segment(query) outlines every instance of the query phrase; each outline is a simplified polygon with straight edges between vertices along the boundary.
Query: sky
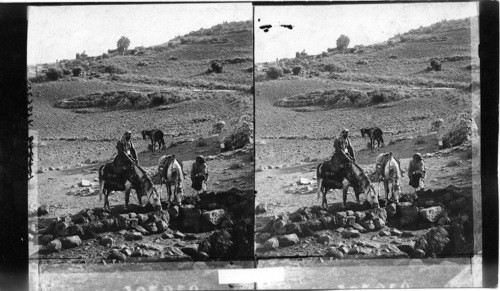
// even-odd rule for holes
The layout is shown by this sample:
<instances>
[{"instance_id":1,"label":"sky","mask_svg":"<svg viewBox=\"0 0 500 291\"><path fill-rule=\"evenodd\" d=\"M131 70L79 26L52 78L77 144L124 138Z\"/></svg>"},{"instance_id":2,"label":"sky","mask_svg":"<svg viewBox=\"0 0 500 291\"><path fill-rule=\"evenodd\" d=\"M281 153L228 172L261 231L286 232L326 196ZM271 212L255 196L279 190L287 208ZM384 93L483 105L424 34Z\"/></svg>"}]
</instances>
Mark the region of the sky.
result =
<instances>
[{"instance_id":1,"label":"sky","mask_svg":"<svg viewBox=\"0 0 500 291\"><path fill-rule=\"evenodd\" d=\"M309 54L319 54L327 49L336 47L336 41L341 34L347 35L350 39L349 47L356 45L368 45L383 42L399 33L403 33L421 26L427 26L445 19L449 20L469 17L478 15L478 3L470 2L462 3L431 3L393 4L324 5L318 6L256 6L254 20L255 46L255 63L274 61L278 58L290 58L295 57L295 52L305 50ZM273 27L266 33L258 27L269 24ZM279 26L289 24L294 25L292 30Z\"/></svg>"},{"instance_id":2,"label":"sky","mask_svg":"<svg viewBox=\"0 0 500 291\"><path fill-rule=\"evenodd\" d=\"M103 5L30 7L28 19L28 42L27 63L30 65L42 63L50 63L63 59L74 59L76 54L85 51L88 56L95 56L100 55L110 49L116 49L117 40L122 36L128 37L131 41L130 48L162 44L179 35L183 35L201 28L207 28L225 22L252 20L252 5L247 3L201 4L196 4Z\"/></svg>"}]
</instances>

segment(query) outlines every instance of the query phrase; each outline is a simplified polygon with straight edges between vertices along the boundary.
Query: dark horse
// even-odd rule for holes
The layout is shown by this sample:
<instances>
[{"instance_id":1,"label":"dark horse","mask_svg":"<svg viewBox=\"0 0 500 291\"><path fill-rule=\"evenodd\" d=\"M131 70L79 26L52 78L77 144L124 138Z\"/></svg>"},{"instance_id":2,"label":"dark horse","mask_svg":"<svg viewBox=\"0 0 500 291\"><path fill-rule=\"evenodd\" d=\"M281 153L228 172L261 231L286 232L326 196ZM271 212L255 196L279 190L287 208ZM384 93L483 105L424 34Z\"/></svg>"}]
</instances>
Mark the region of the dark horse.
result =
<instances>
[{"instance_id":1,"label":"dark horse","mask_svg":"<svg viewBox=\"0 0 500 291\"><path fill-rule=\"evenodd\" d=\"M318 199L320 199L322 193L322 206L327 206L326 194L331 189L343 189L343 206L346 206L348 188L351 186L354 190L357 202L360 203L359 196L362 192L366 195L366 199L373 208L379 207L378 195L366 174L354 164L350 163L339 173L341 176L342 182L336 182L339 180L330 172L332 160L328 160L319 164L316 169L317 179L317 191Z\"/></svg>"},{"instance_id":2,"label":"dark horse","mask_svg":"<svg viewBox=\"0 0 500 291\"><path fill-rule=\"evenodd\" d=\"M143 170L136 165L128 165L124 173L119 177L113 174L113 163L107 163L99 168L98 174L100 191L99 192L99 200L102 201L102 194L105 194L104 208L109 210L109 203L108 196L111 191L125 191L125 206L128 207L130 192L133 188L136 192L138 201L142 207L142 197L146 196L148 198L148 202L157 210L161 210L161 203L160 198L154 186L152 181Z\"/></svg>"},{"instance_id":3,"label":"dark horse","mask_svg":"<svg viewBox=\"0 0 500 291\"><path fill-rule=\"evenodd\" d=\"M370 149L374 149L374 142L377 141L377 148L381 147L380 146L380 142L384 147L383 132L380 128L376 127L371 127L373 128L365 128L361 129L361 134L364 139L366 133L369 137L370 139Z\"/></svg>"},{"instance_id":4,"label":"dark horse","mask_svg":"<svg viewBox=\"0 0 500 291\"><path fill-rule=\"evenodd\" d=\"M145 130L141 131L143 139L146 140L146 137L150 137L152 148L153 153L155 150L156 143L158 143L158 149L161 150L162 146L165 147L164 134L161 130L153 129L155 130Z\"/></svg>"}]
</instances>

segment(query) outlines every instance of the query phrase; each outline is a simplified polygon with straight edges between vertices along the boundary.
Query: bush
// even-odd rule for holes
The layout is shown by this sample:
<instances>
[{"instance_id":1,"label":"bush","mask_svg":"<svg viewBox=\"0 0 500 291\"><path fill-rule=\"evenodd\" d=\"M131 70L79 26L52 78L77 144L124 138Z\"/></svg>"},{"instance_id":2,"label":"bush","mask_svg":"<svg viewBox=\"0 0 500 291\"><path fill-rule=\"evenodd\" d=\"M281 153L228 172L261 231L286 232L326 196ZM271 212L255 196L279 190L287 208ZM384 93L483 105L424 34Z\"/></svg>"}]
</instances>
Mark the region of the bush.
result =
<instances>
[{"instance_id":1,"label":"bush","mask_svg":"<svg viewBox=\"0 0 500 291\"><path fill-rule=\"evenodd\" d=\"M155 93L154 93L149 96L147 96L151 98L151 104L152 106L156 106L161 105L165 103L165 100L163 96L158 92L157 92Z\"/></svg>"},{"instance_id":2,"label":"bush","mask_svg":"<svg viewBox=\"0 0 500 291\"><path fill-rule=\"evenodd\" d=\"M337 39L336 43L337 45L337 49L342 52L347 48L350 42L350 41L349 37L345 36L346 35L342 35Z\"/></svg>"},{"instance_id":3,"label":"bush","mask_svg":"<svg viewBox=\"0 0 500 291\"><path fill-rule=\"evenodd\" d=\"M398 57L397 56L392 54L392 55L389 56L389 59L397 59Z\"/></svg>"},{"instance_id":4,"label":"bush","mask_svg":"<svg viewBox=\"0 0 500 291\"><path fill-rule=\"evenodd\" d=\"M384 93L379 90L375 90L377 91L372 92L371 101L375 103L382 103L387 101L387 99Z\"/></svg>"},{"instance_id":5,"label":"bush","mask_svg":"<svg viewBox=\"0 0 500 291\"><path fill-rule=\"evenodd\" d=\"M67 69L62 69L63 73L63 75L71 75L71 72Z\"/></svg>"},{"instance_id":6,"label":"bush","mask_svg":"<svg viewBox=\"0 0 500 291\"><path fill-rule=\"evenodd\" d=\"M301 66L297 66L292 69L293 75L299 75L301 73L302 69L302 68Z\"/></svg>"},{"instance_id":7,"label":"bush","mask_svg":"<svg viewBox=\"0 0 500 291\"><path fill-rule=\"evenodd\" d=\"M97 68L99 72L104 73L117 74L121 74L126 73L126 70L122 67L118 65L114 64L108 64L110 65L106 65L100 66Z\"/></svg>"},{"instance_id":8,"label":"bush","mask_svg":"<svg viewBox=\"0 0 500 291\"><path fill-rule=\"evenodd\" d=\"M368 61L364 60L360 60L355 63L359 65L364 65L368 64Z\"/></svg>"},{"instance_id":9,"label":"bush","mask_svg":"<svg viewBox=\"0 0 500 291\"><path fill-rule=\"evenodd\" d=\"M269 68L266 73L267 77L271 79L277 79L283 75L283 71L280 67L276 66L273 66Z\"/></svg>"},{"instance_id":10,"label":"bush","mask_svg":"<svg viewBox=\"0 0 500 291\"><path fill-rule=\"evenodd\" d=\"M222 64L216 61L213 61L211 64L211 68L213 72L217 73L221 73L223 72L223 68Z\"/></svg>"},{"instance_id":11,"label":"bush","mask_svg":"<svg viewBox=\"0 0 500 291\"><path fill-rule=\"evenodd\" d=\"M286 74L290 74L291 73L291 69L287 68L288 67L283 67L283 73Z\"/></svg>"},{"instance_id":12,"label":"bush","mask_svg":"<svg viewBox=\"0 0 500 291\"><path fill-rule=\"evenodd\" d=\"M324 57L328 57L328 53L326 52L322 52L321 56Z\"/></svg>"},{"instance_id":13,"label":"bush","mask_svg":"<svg viewBox=\"0 0 500 291\"><path fill-rule=\"evenodd\" d=\"M102 54L102 59L108 59L109 57L109 55L105 53Z\"/></svg>"},{"instance_id":14,"label":"bush","mask_svg":"<svg viewBox=\"0 0 500 291\"><path fill-rule=\"evenodd\" d=\"M53 81L57 80L63 76L63 72L61 68L57 67L52 67L47 70L46 75L47 79Z\"/></svg>"},{"instance_id":15,"label":"bush","mask_svg":"<svg viewBox=\"0 0 500 291\"><path fill-rule=\"evenodd\" d=\"M320 71L325 72L345 72L347 71L347 68L341 65L337 64L325 64L327 65L323 65L320 67Z\"/></svg>"},{"instance_id":16,"label":"bush","mask_svg":"<svg viewBox=\"0 0 500 291\"><path fill-rule=\"evenodd\" d=\"M442 69L442 65L440 61L434 58L430 60L430 68L429 66L428 70L441 71Z\"/></svg>"},{"instance_id":17,"label":"bush","mask_svg":"<svg viewBox=\"0 0 500 291\"><path fill-rule=\"evenodd\" d=\"M73 76L77 77L80 76L81 72L82 74L82 68L78 67L74 67L76 68L73 68L72 72Z\"/></svg>"}]
</instances>

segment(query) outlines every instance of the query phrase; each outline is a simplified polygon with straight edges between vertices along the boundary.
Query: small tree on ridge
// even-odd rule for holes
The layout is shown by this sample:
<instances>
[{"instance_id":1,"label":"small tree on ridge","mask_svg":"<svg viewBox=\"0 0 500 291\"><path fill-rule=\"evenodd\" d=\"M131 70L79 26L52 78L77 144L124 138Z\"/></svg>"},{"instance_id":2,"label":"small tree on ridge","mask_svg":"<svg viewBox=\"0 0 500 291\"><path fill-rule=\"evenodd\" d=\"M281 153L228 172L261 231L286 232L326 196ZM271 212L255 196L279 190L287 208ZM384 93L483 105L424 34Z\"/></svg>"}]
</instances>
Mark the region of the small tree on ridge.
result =
<instances>
[{"instance_id":1,"label":"small tree on ridge","mask_svg":"<svg viewBox=\"0 0 500 291\"><path fill-rule=\"evenodd\" d=\"M117 44L117 48L120 53L123 54L123 52L127 50L130 44L130 40L127 37L123 36L118 40Z\"/></svg>"},{"instance_id":2,"label":"small tree on ridge","mask_svg":"<svg viewBox=\"0 0 500 291\"><path fill-rule=\"evenodd\" d=\"M336 42L337 46L337 49L343 53L348 46L350 42L350 38L345 35L341 35L337 40Z\"/></svg>"}]
</instances>

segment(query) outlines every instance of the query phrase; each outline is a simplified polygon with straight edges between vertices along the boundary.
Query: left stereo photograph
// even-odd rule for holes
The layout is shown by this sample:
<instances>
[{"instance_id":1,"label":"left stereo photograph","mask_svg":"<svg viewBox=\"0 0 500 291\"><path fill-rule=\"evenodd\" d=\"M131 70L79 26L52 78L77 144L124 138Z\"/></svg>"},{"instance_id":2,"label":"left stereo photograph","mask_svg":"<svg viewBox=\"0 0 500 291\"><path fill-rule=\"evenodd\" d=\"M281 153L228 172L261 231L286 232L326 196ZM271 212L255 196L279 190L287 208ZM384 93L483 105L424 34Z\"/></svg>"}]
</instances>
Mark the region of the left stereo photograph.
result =
<instances>
[{"instance_id":1,"label":"left stereo photograph","mask_svg":"<svg viewBox=\"0 0 500 291\"><path fill-rule=\"evenodd\" d=\"M159 278L171 278L167 287L178 289L174 279L186 283L186 278L201 278L197 271L222 268L226 266L253 267L254 249L254 180L253 17L251 4L180 4L35 6L29 7L27 67L33 106L33 127L30 131L34 144L33 176L29 186L29 213L30 263L37 265L33 279L38 286L66 286L70 275L89 282L102 271L116 271L118 265L124 273L108 272L106 279L124 284L130 279L136 283L141 276L128 276L127 271L155 270ZM202 262L205 267L174 274L182 263ZM219 288L206 280L200 285L192 286L204 289Z\"/></svg>"}]
</instances>

